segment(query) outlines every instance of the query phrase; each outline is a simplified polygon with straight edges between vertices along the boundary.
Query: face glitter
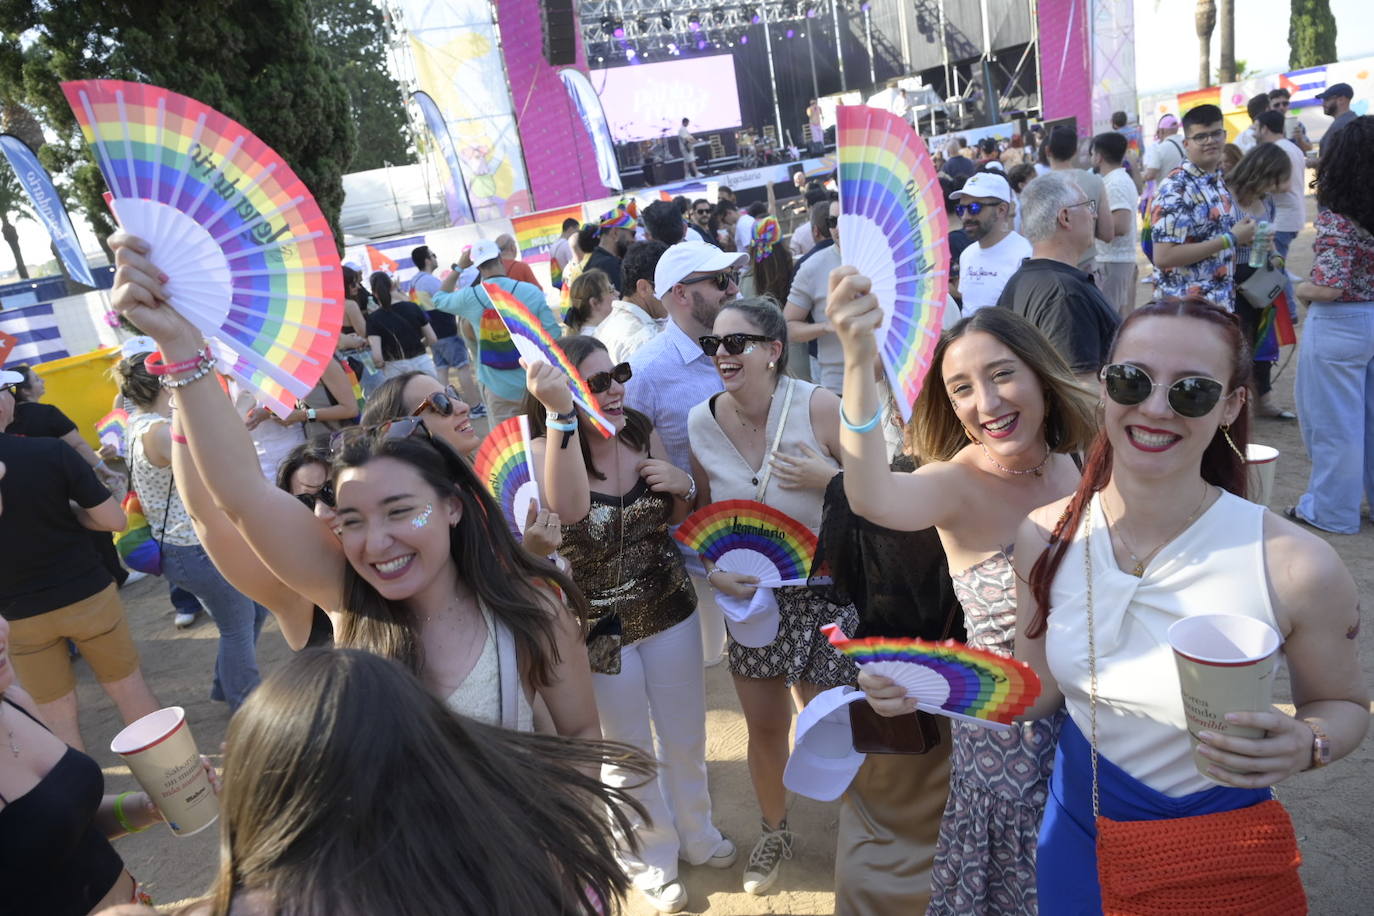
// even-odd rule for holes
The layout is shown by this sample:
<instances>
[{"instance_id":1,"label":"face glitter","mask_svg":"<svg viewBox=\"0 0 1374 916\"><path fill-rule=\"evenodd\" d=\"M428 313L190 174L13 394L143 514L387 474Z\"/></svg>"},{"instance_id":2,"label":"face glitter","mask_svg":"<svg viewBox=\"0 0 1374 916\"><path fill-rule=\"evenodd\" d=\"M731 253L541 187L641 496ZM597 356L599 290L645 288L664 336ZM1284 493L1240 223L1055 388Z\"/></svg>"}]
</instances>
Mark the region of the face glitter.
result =
<instances>
[{"instance_id":1,"label":"face glitter","mask_svg":"<svg viewBox=\"0 0 1374 916\"><path fill-rule=\"evenodd\" d=\"M422 511L411 520L412 527L416 529L421 529L427 525L433 513L433 505L427 504L423 511Z\"/></svg>"}]
</instances>

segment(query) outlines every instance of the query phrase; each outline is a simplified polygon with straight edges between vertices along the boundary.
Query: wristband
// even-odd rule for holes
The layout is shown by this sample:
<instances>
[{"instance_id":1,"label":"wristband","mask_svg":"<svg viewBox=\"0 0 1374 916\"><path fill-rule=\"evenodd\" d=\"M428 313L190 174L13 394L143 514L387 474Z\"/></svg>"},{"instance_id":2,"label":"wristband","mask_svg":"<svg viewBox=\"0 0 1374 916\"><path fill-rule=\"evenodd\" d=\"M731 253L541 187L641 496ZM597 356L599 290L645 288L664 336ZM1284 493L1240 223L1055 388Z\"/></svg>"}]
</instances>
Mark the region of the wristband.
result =
<instances>
[{"instance_id":1,"label":"wristband","mask_svg":"<svg viewBox=\"0 0 1374 916\"><path fill-rule=\"evenodd\" d=\"M711 578L715 573L720 571L718 567L714 567L707 572L705 578L708 584L712 584L713 589L715 586L711 582Z\"/></svg>"},{"instance_id":2,"label":"wristband","mask_svg":"<svg viewBox=\"0 0 1374 916\"><path fill-rule=\"evenodd\" d=\"M197 350L195 358L178 363L168 365L163 363L161 351L154 351L145 358L144 368L152 375L158 376L193 371L212 358L209 347Z\"/></svg>"},{"instance_id":3,"label":"wristband","mask_svg":"<svg viewBox=\"0 0 1374 916\"><path fill-rule=\"evenodd\" d=\"M213 358L207 363L202 363L199 369L191 375L176 379L163 375L160 380L163 386L170 389L180 389L211 374L215 363Z\"/></svg>"},{"instance_id":4,"label":"wristband","mask_svg":"<svg viewBox=\"0 0 1374 916\"><path fill-rule=\"evenodd\" d=\"M184 435L173 432L170 433L171 440L173 443L185 445L188 444L188 440Z\"/></svg>"},{"instance_id":5,"label":"wristband","mask_svg":"<svg viewBox=\"0 0 1374 916\"><path fill-rule=\"evenodd\" d=\"M124 800L135 792L127 791L117 796L114 805L114 812L118 823L126 832L131 834L141 832L149 828L152 825L148 825L138 828L134 828L129 822L123 809Z\"/></svg>"},{"instance_id":6,"label":"wristband","mask_svg":"<svg viewBox=\"0 0 1374 916\"><path fill-rule=\"evenodd\" d=\"M546 428L566 433L572 433L579 427L575 421L569 422L549 418L545 420Z\"/></svg>"},{"instance_id":7,"label":"wristband","mask_svg":"<svg viewBox=\"0 0 1374 916\"><path fill-rule=\"evenodd\" d=\"M874 429L880 421L883 411L883 405L880 403L873 416L866 422L860 425L853 424L846 416L842 404L840 410L840 419L845 429L858 434L864 434Z\"/></svg>"},{"instance_id":8,"label":"wristband","mask_svg":"<svg viewBox=\"0 0 1374 916\"><path fill-rule=\"evenodd\" d=\"M310 407L305 410L306 418L309 421L315 421L317 418L317 408Z\"/></svg>"},{"instance_id":9,"label":"wristband","mask_svg":"<svg viewBox=\"0 0 1374 916\"><path fill-rule=\"evenodd\" d=\"M1236 240L1234 235L1230 232L1224 232L1221 237L1223 242L1223 246L1222 250L1233 249L1236 247Z\"/></svg>"}]
</instances>

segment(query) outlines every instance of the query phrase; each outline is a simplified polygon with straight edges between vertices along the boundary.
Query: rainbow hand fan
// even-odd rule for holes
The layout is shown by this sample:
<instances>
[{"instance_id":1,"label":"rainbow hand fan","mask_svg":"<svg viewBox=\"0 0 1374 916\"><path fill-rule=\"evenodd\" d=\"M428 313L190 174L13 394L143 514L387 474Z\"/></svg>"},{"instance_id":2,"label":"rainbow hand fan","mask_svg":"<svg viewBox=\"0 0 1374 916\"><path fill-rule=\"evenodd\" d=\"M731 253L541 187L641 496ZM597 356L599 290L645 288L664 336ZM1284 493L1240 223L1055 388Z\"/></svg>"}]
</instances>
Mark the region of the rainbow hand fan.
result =
<instances>
[{"instance_id":1,"label":"rainbow hand fan","mask_svg":"<svg viewBox=\"0 0 1374 916\"><path fill-rule=\"evenodd\" d=\"M118 455L122 457L126 454L126 442L128 415L124 409L116 408L106 415L97 423L96 428L98 439L101 444L112 446Z\"/></svg>"},{"instance_id":2,"label":"rainbow hand fan","mask_svg":"<svg viewBox=\"0 0 1374 916\"><path fill-rule=\"evenodd\" d=\"M674 534L677 540L694 550L723 570L757 577L761 586L772 587L804 585L810 572L817 546L817 536L798 521L764 504L749 500L726 500L713 503L695 512L686 519Z\"/></svg>"},{"instance_id":3,"label":"rainbow hand fan","mask_svg":"<svg viewBox=\"0 0 1374 916\"><path fill-rule=\"evenodd\" d=\"M832 623L820 628L836 650L848 656L868 671L890 678L908 689L908 695L917 699L918 708L931 713L1003 730L1013 728L1013 720L1033 703L1041 691L1040 679L1025 662L1004 657L951 640L931 642L918 639L873 637L855 640L846 638L838 626Z\"/></svg>"},{"instance_id":4,"label":"rainbow hand fan","mask_svg":"<svg viewBox=\"0 0 1374 916\"><path fill-rule=\"evenodd\" d=\"M510 334L511 339L520 355L527 363L547 362L559 367L567 373L574 403L585 412L604 437L609 438L615 435L615 427L597 410L595 400L585 381L540 321L524 303L495 284L485 283L481 285L488 295L493 307Z\"/></svg>"},{"instance_id":5,"label":"rainbow hand fan","mask_svg":"<svg viewBox=\"0 0 1374 916\"><path fill-rule=\"evenodd\" d=\"M208 338L217 338L236 355L228 372L257 391L279 416L285 417L319 380L335 347L344 314L340 262L330 227L309 191L282 158L243 126L199 102L158 87L114 80L63 82L62 87L111 193L110 205L123 229L149 242L152 259L169 278L166 285L172 305Z\"/></svg>"},{"instance_id":6,"label":"rainbow hand fan","mask_svg":"<svg viewBox=\"0 0 1374 916\"><path fill-rule=\"evenodd\" d=\"M884 314L876 334L882 362L904 420L909 420L939 337L948 294L948 224L936 171L924 143L905 120L886 111L862 106L842 106L837 109L838 178L840 200L839 235L843 262L868 277Z\"/></svg>"},{"instance_id":7,"label":"rainbow hand fan","mask_svg":"<svg viewBox=\"0 0 1374 916\"><path fill-rule=\"evenodd\" d=\"M538 506L538 491L530 449L531 434L526 416L520 415L507 419L490 432L478 450L474 459L474 468L478 476L487 486L490 493L500 505L512 532L518 540L523 540L523 528L531 504Z\"/></svg>"}]
</instances>

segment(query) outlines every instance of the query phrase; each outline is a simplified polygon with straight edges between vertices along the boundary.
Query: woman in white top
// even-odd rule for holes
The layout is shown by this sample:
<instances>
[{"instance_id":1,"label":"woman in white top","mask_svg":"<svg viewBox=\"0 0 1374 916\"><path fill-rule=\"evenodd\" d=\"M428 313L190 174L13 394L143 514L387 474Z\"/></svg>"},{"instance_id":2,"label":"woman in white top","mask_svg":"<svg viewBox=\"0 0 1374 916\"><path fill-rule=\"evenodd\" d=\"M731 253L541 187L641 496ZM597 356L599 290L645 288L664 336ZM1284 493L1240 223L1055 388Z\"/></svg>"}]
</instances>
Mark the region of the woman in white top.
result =
<instances>
[{"instance_id":1,"label":"woman in white top","mask_svg":"<svg viewBox=\"0 0 1374 916\"><path fill-rule=\"evenodd\" d=\"M1038 670L1045 689L1031 716L1067 704L1070 720L1063 728L1039 846L1040 895L1059 912L1100 912L1091 750L1095 725L1102 816L1123 822L1179 818L1247 808L1270 798L1269 786L1354 751L1367 731L1369 697L1355 652L1359 618L1355 584L1334 551L1314 535L1245 499L1249 356L1237 318L1200 299L1168 299L1134 311L1123 323L1102 378L1103 425L1074 496L1037 509L1022 526L1017 542L1018 600L1017 654ZM1256 618L1279 631L1290 675L1296 716L1278 710L1227 714L1233 724L1265 730L1265 738L1249 739L1202 731L1198 754L1209 764L1205 778L1194 765L1176 668L1165 632L1174 621L1216 612ZM1219 857L1218 848L1199 847L1198 854ZM1224 859L1212 863L1223 878L1228 873Z\"/></svg>"},{"instance_id":2,"label":"woman in white top","mask_svg":"<svg viewBox=\"0 0 1374 916\"><path fill-rule=\"evenodd\" d=\"M595 336L599 326L610 314L616 297L607 274L600 269L592 268L579 274L570 284L569 304L563 317L568 334Z\"/></svg>"},{"instance_id":3,"label":"woman in white top","mask_svg":"<svg viewBox=\"0 0 1374 916\"><path fill-rule=\"evenodd\" d=\"M729 499L757 500L783 512L814 531L820 530L825 486L838 470L838 399L825 389L786 376L787 350L786 319L769 298L733 301L722 308L713 326L714 335L701 338L703 350L713 358L726 390L691 409L688 422L698 506ZM804 586L779 588L775 594L780 618L777 637L765 647L749 648L729 639L730 667L747 725L749 766L763 818L763 834L752 852L744 877L744 889L761 894L775 882L782 858L790 857L792 837L786 826L786 795L782 780L787 757L792 708L787 689L795 684L805 702L826 688L854 682L853 665L830 648L818 627L837 619L851 633L858 621L854 607L838 610ZM707 581L731 598L746 601L754 597L756 578L718 570L708 564Z\"/></svg>"},{"instance_id":4,"label":"woman in white top","mask_svg":"<svg viewBox=\"0 0 1374 916\"><path fill-rule=\"evenodd\" d=\"M419 417L407 418L355 434L344 430L329 476L336 506L332 533L293 497L260 476L247 434L213 379L198 332L169 306L145 242L119 233L111 239L122 269L115 291L115 307L156 340L168 363L197 366L165 378L177 391L178 415L190 453L216 503L279 580L324 610L333 625L336 645L366 649L398 660L418 674L432 692L473 717L528 727L530 702L536 693L545 701L557 731L565 736L598 737L599 725L580 628L565 602L585 612L585 602L567 575L519 550L498 507L460 456L444 440L431 437ZM289 640L299 645L310 631L312 613L304 607L279 621ZM512 655L519 660L518 679L499 661ZM480 681L480 709L467 694ZM503 685L519 682L517 697ZM473 677L496 669L499 677Z\"/></svg>"}]
</instances>

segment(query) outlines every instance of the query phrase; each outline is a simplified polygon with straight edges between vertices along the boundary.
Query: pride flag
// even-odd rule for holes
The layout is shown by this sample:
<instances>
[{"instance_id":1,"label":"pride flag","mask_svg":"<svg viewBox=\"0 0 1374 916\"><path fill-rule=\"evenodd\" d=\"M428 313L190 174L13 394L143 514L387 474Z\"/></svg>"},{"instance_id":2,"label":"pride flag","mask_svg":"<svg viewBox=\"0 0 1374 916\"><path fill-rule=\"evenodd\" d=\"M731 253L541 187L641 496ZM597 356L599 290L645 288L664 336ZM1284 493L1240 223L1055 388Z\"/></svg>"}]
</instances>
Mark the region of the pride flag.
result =
<instances>
[{"instance_id":1,"label":"pride flag","mask_svg":"<svg viewBox=\"0 0 1374 916\"><path fill-rule=\"evenodd\" d=\"M512 221L521 259L528 263L550 261L553 248L562 236L562 225L565 219L574 219L580 223L582 219L582 208L580 204L513 217Z\"/></svg>"}]
</instances>

